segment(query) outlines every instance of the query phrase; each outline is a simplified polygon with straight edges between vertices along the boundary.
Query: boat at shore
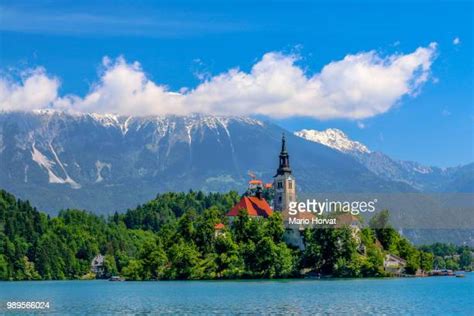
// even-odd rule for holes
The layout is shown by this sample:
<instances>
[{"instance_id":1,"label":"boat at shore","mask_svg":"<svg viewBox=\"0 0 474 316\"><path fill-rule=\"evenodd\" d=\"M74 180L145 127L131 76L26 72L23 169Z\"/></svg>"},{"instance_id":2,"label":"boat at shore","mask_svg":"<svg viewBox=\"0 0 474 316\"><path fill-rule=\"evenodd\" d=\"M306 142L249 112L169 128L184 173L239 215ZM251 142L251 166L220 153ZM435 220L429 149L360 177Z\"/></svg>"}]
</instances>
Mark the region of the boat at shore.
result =
<instances>
[{"instance_id":1,"label":"boat at shore","mask_svg":"<svg viewBox=\"0 0 474 316\"><path fill-rule=\"evenodd\" d=\"M452 270L446 269L440 269L436 270L432 270L429 274L431 276L455 276L455 274Z\"/></svg>"},{"instance_id":2,"label":"boat at shore","mask_svg":"<svg viewBox=\"0 0 474 316\"><path fill-rule=\"evenodd\" d=\"M466 277L465 271L460 271L454 272L453 270L447 269L437 269L430 271L428 274L428 276L454 276L458 278L462 278ZM471 271L466 271L469 272Z\"/></svg>"}]
</instances>

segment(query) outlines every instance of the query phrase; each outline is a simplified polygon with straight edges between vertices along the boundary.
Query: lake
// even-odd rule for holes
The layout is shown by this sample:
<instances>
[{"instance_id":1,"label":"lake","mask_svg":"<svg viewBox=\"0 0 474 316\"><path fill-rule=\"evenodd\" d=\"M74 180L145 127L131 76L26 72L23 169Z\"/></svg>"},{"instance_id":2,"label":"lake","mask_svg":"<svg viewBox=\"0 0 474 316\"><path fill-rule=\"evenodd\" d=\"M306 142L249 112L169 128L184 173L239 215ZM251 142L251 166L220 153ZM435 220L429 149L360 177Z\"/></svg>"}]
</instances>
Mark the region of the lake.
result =
<instances>
[{"instance_id":1,"label":"lake","mask_svg":"<svg viewBox=\"0 0 474 316\"><path fill-rule=\"evenodd\" d=\"M48 281L0 282L0 314L7 312L6 301L49 301L50 309L42 312L60 314L152 314L163 313L167 314L226 313L267 314L376 314L457 314L474 315L474 273L468 273L465 278L445 277L374 279L326 280L232 281L173 281L141 282L77 281Z\"/></svg>"}]
</instances>

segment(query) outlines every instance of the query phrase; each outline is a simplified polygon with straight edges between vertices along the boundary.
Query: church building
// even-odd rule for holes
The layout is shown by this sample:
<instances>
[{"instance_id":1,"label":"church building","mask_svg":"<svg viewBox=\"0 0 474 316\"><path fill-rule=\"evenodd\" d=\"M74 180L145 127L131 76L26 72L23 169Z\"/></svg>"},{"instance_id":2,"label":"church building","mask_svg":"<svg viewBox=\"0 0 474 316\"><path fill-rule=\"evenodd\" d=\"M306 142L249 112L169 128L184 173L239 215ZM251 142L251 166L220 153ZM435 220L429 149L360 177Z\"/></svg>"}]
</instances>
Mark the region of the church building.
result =
<instances>
[{"instance_id":1,"label":"church building","mask_svg":"<svg viewBox=\"0 0 474 316\"><path fill-rule=\"evenodd\" d=\"M312 212L298 212L293 215L289 214L290 203L297 202L296 189L296 180L293 174L290 165L290 157L287 148L285 135L282 136L278 167L272 184L266 184L264 189L273 190L273 201L267 202L263 196L263 182L256 179L255 175L251 173L252 178L249 182L249 186L246 194L242 196L241 200L227 213L230 223L238 216L241 210L245 210L250 218L266 218L270 216L275 212L281 213L285 230L284 239L286 243L302 250L304 249L303 234L304 230L309 227L313 227L314 220L318 217ZM352 229L354 238L359 242L360 222L357 217L347 213L337 215L337 228L348 226Z\"/></svg>"},{"instance_id":2,"label":"church building","mask_svg":"<svg viewBox=\"0 0 474 316\"><path fill-rule=\"evenodd\" d=\"M286 139L283 133L281 145L281 150L279 156L279 165L275 176L273 185L274 191L273 209L276 211L281 212L285 228L285 233L284 238L287 243L304 250L304 245L302 235L305 227L304 225L290 224L289 206L291 202L297 202L296 189L296 180L292 173L289 156L286 146ZM302 219L306 218L310 220L315 216L311 213L299 213L290 217Z\"/></svg>"},{"instance_id":3,"label":"church building","mask_svg":"<svg viewBox=\"0 0 474 316\"><path fill-rule=\"evenodd\" d=\"M239 202L227 213L227 216L231 222L232 222L235 217L239 216L240 210L245 210L250 217L256 217L267 218L272 215L273 212L270 206L267 202L261 195L260 189L255 196L243 196Z\"/></svg>"},{"instance_id":4,"label":"church building","mask_svg":"<svg viewBox=\"0 0 474 316\"><path fill-rule=\"evenodd\" d=\"M273 212L281 212L286 230L284 238L287 243L303 249L304 247L301 231L305 228L301 225L289 224L289 206L291 202L296 202L296 181L292 173L290 165L290 157L286 145L286 139L284 133L281 142L281 150L279 156L279 164L274 178L273 185L267 184L264 189L269 189L273 188L273 202L269 203L263 198L262 193L263 188L261 180L252 179L249 183L249 189L246 195L242 196L241 200L226 214L231 224L239 214L240 210L245 210L251 218L266 218L272 215ZM312 213L304 213L291 217L304 217L308 216L313 217ZM273 209L269 206L273 204Z\"/></svg>"}]
</instances>

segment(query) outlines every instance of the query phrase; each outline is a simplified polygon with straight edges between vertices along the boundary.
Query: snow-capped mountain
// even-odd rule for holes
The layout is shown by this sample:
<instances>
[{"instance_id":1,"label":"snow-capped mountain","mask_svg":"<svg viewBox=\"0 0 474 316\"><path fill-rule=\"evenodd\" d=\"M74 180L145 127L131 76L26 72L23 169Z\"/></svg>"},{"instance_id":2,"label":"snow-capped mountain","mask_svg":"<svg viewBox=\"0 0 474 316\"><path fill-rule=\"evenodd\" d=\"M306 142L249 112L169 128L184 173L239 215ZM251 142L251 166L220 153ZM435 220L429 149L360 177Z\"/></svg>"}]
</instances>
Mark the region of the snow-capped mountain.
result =
<instances>
[{"instance_id":1,"label":"snow-capped mountain","mask_svg":"<svg viewBox=\"0 0 474 316\"><path fill-rule=\"evenodd\" d=\"M370 150L366 146L359 142L349 139L343 131L333 128L322 131L303 129L294 133L295 135L311 141L317 142L343 152L348 153L370 153Z\"/></svg>"},{"instance_id":2,"label":"snow-capped mountain","mask_svg":"<svg viewBox=\"0 0 474 316\"><path fill-rule=\"evenodd\" d=\"M204 115L176 116L131 117L97 114L69 114L51 111L39 111L32 113L0 113L0 187L28 200L45 210L57 210L67 207L77 207L100 212L109 212L135 206L154 197L158 192L197 189L212 191L245 190L248 179L247 172L251 170L264 180L271 183L278 161L278 157L283 129L276 125L246 117L228 117ZM414 190L408 186L383 179L369 171L352 157L323 145L306 141L287 132L287 137L294 173L298 178L298 190L309 192L385 192Z\"/></svg>"},{"instance_id":3,"label":"snow-capped mountain","mask_svg":"<svg viewBox=\"0 0 474 316\"><path fill-rule=\"evenodd\" d=\"M322 139L332 147L296 136L271 123L244 117L225 117L205 115L178 116L130 117L96 114L68 114L50 111L39 111L32 113L0 113L0 187L30 202L40 209L54 214L62 208L77 208L102 213L121 211L152 199L157 193L170 191L174 192L190 190L223 191L236 190L242 192L246 189L249 169L266 182L272 182L278 162L282 133L286 132L287 144L299 198L313 198L318 194L358 193L367 194L372 198L376 194L414 192L436 186L437 191L472 192L473 184L474 164L445 170L432 167L428 168L412 162L398 162L381 153L369 151L365 145L352 141L342 133L334 132ZM415 211L424 219L427 213ZM401 212L393 211L394 219Z\"/></svg>"},{"instance_id":4,"label":"snow-capped mountain","mask_svg":"<svg viewBox=\"0 0 474 316\"><path fill-rule=\"evenodd\" d=\"M73 207L106 213L135 206L154 197L158 192L197 190L214 191L245 190L248 179L247 173L250 169L262 180L271 182L277 166L282 132L286 131L274 124L246 117L229 117L205 115L137 117L128 117L106 114L69 114L51 111L38 111L33 113L0 113L0 186L24 199L28 199L43 210L57 211L61 208ZM459 170L461 177L454 177L455 172L432 168L428 169L415 163L397 162L380 153L370 151L362 144L352 141L343 134L333 131L324 139L331 147L286 133L293 171L298 180L297 188L299 193L332 192L356 193L361 192L410 192L436 185L438 190L443 190L448 183L460 190L470 187L470 169Z\"/></svg>"},{"instance_id":5,"label":"snow-capped mountain","mask_svg":"<svg viewBox=\"0 0 474 316\"><path fill-rule=\"evenodd\" d=\"M432 192L453 190L464 192L472 192L474 186L472 181L473 177L465 177L460 175L468 174L468 171L473 169L474 165L470 164L465 166L444 169L430 166L425 166L416 162L396 160L391 158L383 153L370 151L367 146L357 141L351 140L342 130L332 128L322 131L304 129L296 132L294 134L307 140L319 143L337 150L351 156L368 168L370 171L387 180L402 182L407 184L418 190ZM447 183L453 183L453 181L459 184L455 188ZM459 177L463 178L464 183L459 183Z\"/></svg>"}]
</instances>

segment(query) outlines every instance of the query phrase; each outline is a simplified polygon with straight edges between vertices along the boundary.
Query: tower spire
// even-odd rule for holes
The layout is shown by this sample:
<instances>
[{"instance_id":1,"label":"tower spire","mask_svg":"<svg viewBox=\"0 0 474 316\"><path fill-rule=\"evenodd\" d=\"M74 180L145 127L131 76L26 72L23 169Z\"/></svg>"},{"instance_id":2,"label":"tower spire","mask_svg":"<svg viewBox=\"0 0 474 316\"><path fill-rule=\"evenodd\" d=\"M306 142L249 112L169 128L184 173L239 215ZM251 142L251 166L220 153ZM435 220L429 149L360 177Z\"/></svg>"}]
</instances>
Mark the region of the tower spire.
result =
<instances>
[{"instance_id":1,"label":"tower spire","mask_svg":"<svg viewBox=\"0 0 474 316\"><path fill-rule=\"evenodd\" d=\"M288 210L290 202L296 202L296 183L294 178L292 175L292 171L290 167L289 156L286 145L286 138L283 132L281 140L281 151L279 155L279 165L275 176L274 177L274 196L273 205L275 211L284 211Z\"/></svg>"},{"instance_id":2,"label":"tower spire","mask_svg":"<svg viewBox=\"0 0 474 316\"><path fill-rule=\"evenodd\" d=\"M286 146L286 141L285 134L283 131L282 136L282 142L281 153L287 153Z\"/></svg>"},{"instance_id":3,"label":"tower spire","mask_svg":"<svg viewBox=\"0 0 474 316\"><path fill-rule=\"evenodd\" d=\"M279 166L277 170L277 175L291 174L291 170L289 160L289 155L287 151L285 134L283 132L282 136L281 151L279 157Z\"/></svg>"}]
</instances>

